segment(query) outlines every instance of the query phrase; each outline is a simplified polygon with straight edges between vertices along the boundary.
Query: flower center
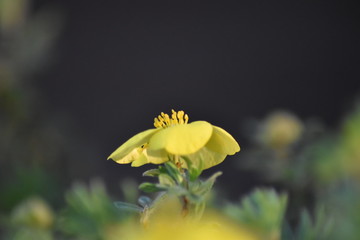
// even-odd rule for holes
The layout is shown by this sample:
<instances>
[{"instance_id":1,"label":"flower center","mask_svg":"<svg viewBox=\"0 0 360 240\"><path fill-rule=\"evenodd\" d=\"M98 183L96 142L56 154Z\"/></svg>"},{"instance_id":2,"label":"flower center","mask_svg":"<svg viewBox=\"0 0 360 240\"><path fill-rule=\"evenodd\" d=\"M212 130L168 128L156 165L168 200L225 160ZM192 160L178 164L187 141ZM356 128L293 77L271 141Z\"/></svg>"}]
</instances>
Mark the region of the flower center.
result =
<instances>
[{"instance_id":1,"label":"flower center","mask_svg":"<svg viewBox=\"0 0 360 240\"><path fill-rule=\"evenodd\" d=\"M169 115L162 112L161 113L159 116L154 119L154 126L157 128L166 128L174 125L181 124L187 124L189 119L188 115L183 112L185 111L181 111L175 112L177 111L172 110L171 119Z\"/></svg>"}]
</instances>

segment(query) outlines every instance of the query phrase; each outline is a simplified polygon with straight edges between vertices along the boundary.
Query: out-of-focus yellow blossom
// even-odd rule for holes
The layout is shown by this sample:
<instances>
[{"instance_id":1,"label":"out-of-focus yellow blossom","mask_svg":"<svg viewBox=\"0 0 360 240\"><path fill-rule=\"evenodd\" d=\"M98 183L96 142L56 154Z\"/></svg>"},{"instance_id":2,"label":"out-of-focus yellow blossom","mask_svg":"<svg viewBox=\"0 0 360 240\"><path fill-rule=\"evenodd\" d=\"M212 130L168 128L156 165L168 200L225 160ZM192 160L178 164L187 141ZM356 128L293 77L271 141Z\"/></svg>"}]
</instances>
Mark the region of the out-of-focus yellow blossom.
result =
<instances>
[{"instance_id":1,"label":"out-of-focus yellow blossom","mask_svg":"<svg viewBox=\"0 0 360 240\"><path fill-rule=\"evenodd\" d=\"M40 198L36 197L31 197L19 205L13 210L12 215L12 220L14 224L27 226L42 229L47 229L51 227L54 221L54 214L52 210L45 201Z\"/></svg>"},{"instance_id":2,"label":"out-of-focus yellow blossom","mask_svg":"<svg viewBox=\"0 0 360 240\"><path fill-rule=\"evenodd\" d=\"M29 5L29 1L25 0L1 0L0 3L0 31L5 33L9 32L15 28L19 27L26 22L27 11Z\"/></svg>"},{"instance_id":3,"label":"out-of-focus yellow blossom","mask_svg":"<svg viewBox=\"0 0 360 240\"><path fill-rule=\"evenodd\" d=\"M171 117L167 114L161 113L154 121L155 128L144 131L132 137L111 154L108 158L122 164L132 163L132 166L140 166L147 163L160 164L170 160L180 165L185 169L187 166L186 162L180 158L184 156L191 160L194 165L206 169L218 164L222 162L227 155L232 155L241 150L240 147L233 137L220 127L214 126L205 121L196 121L188 124L189 116L182 111L175 112L173 109Z\"/></svg>"},{"instance_id":4,"label":"out-of-focus yellow blossom","mask_svg":"<svg viewBox=\"0 0 360 240\"><path fill-rule=\"evenodd\" d=\"M165 217L156 220L157 222L145 228L130 232L125 235L131 235L126 239L133 240L185 240L220 240L224 239L229 240L258 240L259 238L253 233L233 223L228 220L217 215L206 215L203 219L197 222L189 221L182 219L176 219Z\"/></svg>"},{"instance_id":5,"label":"out-of-focus yellow blossom","mask_svg":"<svg viewBox=\"0 0 360 240\"><path fill-rule=\"evenodd\" d=\"M303 131L303 125L299 119L290 113L280 111L272 114L266 119L264 124L262 127L260 135L261 140L267 145L273 148L277 149L281 149L286 147L297 141L300 137Z\"/></svg>"},{"instance_id":6,"label":"out-of-focus yellow blossom","mask_svg":"<svg viewBox=\"0 0 360 240\"><path fill-rule=\"evenodd\" d=\"M197 218L185 217L181 214L182 205L176 197L171 197L171 196L163 200L152 213L144 227L139 227L139 225L135 225L127 231L124 236L124 239L135 240L198 240L220 240L224 239L229 240L258 240L259 238L255 233L248 230L219 214L208 210L199 221Z\"/></svg>"},{"instance_id":7,"label":"out-of-focus yellow blossom","mask_svg":"<svg viewBox=\"0 0 360 240\"><path fill-rule=\"evenodd\" d=\"M146 229L132 239L143 240L170 240L168 239L177 240L220 240L224 239L229 240L256 240L255 236L244 230L236 227L223 224L208 221L194 224L178 222L177 226L168 227L168 221L159 223L157 227L153 228Z\"/></svg>"}]
</instances>

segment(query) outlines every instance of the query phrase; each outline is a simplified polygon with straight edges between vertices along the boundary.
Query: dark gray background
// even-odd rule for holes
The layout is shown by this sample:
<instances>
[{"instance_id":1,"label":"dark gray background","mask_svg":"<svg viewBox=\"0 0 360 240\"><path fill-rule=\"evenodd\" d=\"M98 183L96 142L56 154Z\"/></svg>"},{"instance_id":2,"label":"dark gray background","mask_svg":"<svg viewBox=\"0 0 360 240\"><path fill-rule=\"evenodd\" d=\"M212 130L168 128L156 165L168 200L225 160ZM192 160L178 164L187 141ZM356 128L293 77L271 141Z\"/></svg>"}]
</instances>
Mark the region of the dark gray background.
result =
<instances>
[{"instance_id":1,"label":"dark gray background","mask_svg":"<svg viewBox=\"0 0 360 240\"><path fill-rule=\"evenodd\" d=\"M105 161L106 157L120 144L136 133L152 127L153 118L162 111L169 112L172 108L186 111L192 120L206 120L227 130L239 141L246 152L246 142L240 130L241 123L248 117L262 117L276 108L291 110L303 119L315 116L331 126L336 126L350 107L359 90L360 16L359 5L351 1L203 1L169 1L165 2L143 1L77 1L53 0L49 1L36 1L35 8L40 8L47 4L54 4L63 15L64 26L57 44L55 61L43 76L39 84L51 112L63 112L67 114L80 134L97 153L92 157L78 161L98 167L91 174L114 180L127 176L139 176L147 167L136 169ZM238 172L232 169L233 164L230 159L217 169L225 170L227 179L238 176Z\"/></svg>"}]
</instances>

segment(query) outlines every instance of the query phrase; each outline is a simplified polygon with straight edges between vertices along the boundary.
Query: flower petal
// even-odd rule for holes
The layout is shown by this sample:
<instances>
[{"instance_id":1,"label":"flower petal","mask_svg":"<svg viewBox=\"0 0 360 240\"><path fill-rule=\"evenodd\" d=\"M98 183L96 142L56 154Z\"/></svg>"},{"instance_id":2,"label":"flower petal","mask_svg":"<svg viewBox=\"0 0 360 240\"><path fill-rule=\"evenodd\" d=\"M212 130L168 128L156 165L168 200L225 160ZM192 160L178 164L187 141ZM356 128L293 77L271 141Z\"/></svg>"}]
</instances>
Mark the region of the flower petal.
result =
<instances>
[{"instance_id":1,"label":"flower petal","mask_svg":"<svg viewBox=\"0 0 360 240\"><path fill-rule=\"evenodd\" d=\"M149 149L153 150L157 150L164 149L171 154L178 155L184 155L191 154L201 149L209 140L211 136L213 129L210 123L203 121L197 121L189 124L181 124L169 127L160 131L156 133L150 138L149 145Z\"/></svg>"},{"instance_id":2,"label":"flower petal","mask_svg":"<svg viewBox=\"0 0 360 240\"><path fill-rule=\"evenodd\" d=\"M163 151L151 151L151 156L147 148L142 148L142 154L141 154L132 162L131 166L134 167L138 167L148 163L159 164L161 164L169 160L168 156L166 152L162 150Z\"/></svg>"},{"instance_id":3,"label":"flower petal","mask_svg":"<svg viewBox=\"0 0 360 240\"><path fill-rule=\"evenodd\" d=\"M169 157L166 151L164 150L151 150L148 148L146 148L144 152L147 158L149 163L157 164L161 164L167 161L169 161Z\"/></svg>"},{"instance_id":4,"label":"flower petal","mask_svg":"<svg viewBox=\"0 0 360 240\"><path fill-rule=\"evenodd\" d=\"M202 170L207 169L214 166L219 164L224 161L225 157L226 159L227 154L223 153L220 153L212 151L208 148L204 147L195 153L186 156L192 163L194 165L198 168ZM183 167L187 169L187 165L185 161L180 158Z\"/></svg>"},{"instance_id":5,"label":"flower petal","mask_svg":"<svg viewBox=\"0 0 360 240\"><path fill-rule=\"evenodd\" d=\"M138 167L143 165L149 163L148 160L144 154L141 154L139 157L134 160L131 164L132 167Z\"/></svg>"},{"instance_id":6,"label":"flower petal","mask_svg":"<svg viewBox=\"0 0 360 240\"><path fill-rule=\"evenodd\" d=\"M206 145L209 149L215 152L222 153L229 155L232 155L240 151L240 146L232 136L222 128L216 126L212 126L213 128L213 133L209 141Z\"/></svg>"},{"instance_id":7,"label":"flower petal","mask_svg":"<svg viewBox=\"0 0 360 240\"><path fill-rule=\"evenodd\" d=\"M129 163L133 161L137 158L139 157L139 155L142 151L139 152L138 148L149 141L150 137L160 129L149 129L147 130L137 134L131 138L114 151L108 158L108 160L111 159L119 163Z\"/></svg>"}]
</instances>

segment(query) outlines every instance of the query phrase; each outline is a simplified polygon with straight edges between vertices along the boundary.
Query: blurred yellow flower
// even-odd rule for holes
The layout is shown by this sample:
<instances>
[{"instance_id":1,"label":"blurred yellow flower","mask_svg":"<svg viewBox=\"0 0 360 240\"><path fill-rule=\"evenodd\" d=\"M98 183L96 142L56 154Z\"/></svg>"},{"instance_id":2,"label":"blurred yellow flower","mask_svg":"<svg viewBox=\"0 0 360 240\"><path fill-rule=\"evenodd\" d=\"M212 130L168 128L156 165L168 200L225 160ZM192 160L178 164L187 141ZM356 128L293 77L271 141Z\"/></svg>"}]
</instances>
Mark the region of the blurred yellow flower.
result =
<instances>
[{"instance_id":1,"label":"blurred yellow flower","mask_svg":"<svg viewBox=\"0 0 360 240\"><path fill-rule=\"evenodd\" d=\"M160 204L156 205L147 218L147 221L141 225L137 223L127 225L123 232L122 238L130 240L213 240L220 240L224 239L229 240L259 240L257 233L240 225L228 218L212 210L207 210L201 218L187 215L185 218L182 213L182 203L176 196L170 195L163 199Z\"/></svg>"},{"instance_id":2,"label":"blurred yellow flower","mask_svg":"<svg viewBox=\"0 0 360 240\"><path fill-rule=\"evenodd\" d=\"M153 220L152 224L144 228L133 229L125 233L126 239L133 240L185 240L220 240L224 239L229 240L258 240L260 239L257 234L236 224L217 214L207 214L199 221L192 221L188 219L177 218L172 215L161 215L154 219Z\"/></svg>"},{"instance_id":3,"label":"blurred yellow flower","mask_svg":"<svg viewBox=\"0 0 360 240\"><path fill-rule=\"evenodd\" d=\"M279 112L275 112L270 115L265 121L262 127L260 135L260 139L267 145L275 149L280 149L285 148L297 141L300 137L303 131L303 125L301 121L295 116L290 113L281 111Z\"/></svg>"},{"instance_id":4,"label":"blurred yellow flower","mask_svg":"<svg viewBox=\"0 0 360 240\"><path fill-rule=\"evenodd\" d=\"M231 226L210 221L190 224L191 223L185 223L177 222L177 226L168 226L167 222L164 221L153 228L146 229L137 236L134 236L133 240L170 240L168 239L177 240L220 240L224 239L229 240L256 240L257 238L253 235L245 230Z\"/></svg>"},{"instance_id":5,"label":"blurred yellow flower","mask_svg":"<svg viewBox=\"0 0 360 240\"><path fill-rule=\"evenodd\" d=\"M186 169L187 165L181 157L186 157L191 160L194 165L203 169L209 168L222 162L227 155L232 155L241 150L240 147L233 137L220 127L214 126L205 121L196 121L188 124L189 116L182 111L177 112L172 110L171 118L168 114L161 113L154 121L155 128L146 130L132 137L112 153L108 158L122 164L132 163L132 166L140 166L147 163L160 164L170 160L182 165L180 166Z\"/></svg>"},{"instance_id":6,"label":"blurred yellow flower","mask_svg":"<svg viewBox=\"0 0 360 240\"><path fill-rule=\"evenodd\" d=\"M54 217L54 213L48 204L42 199L38 197L32 197L19 204L13 211L11 217L13 223L17 225L24 225L36 228L43 229L48 229L53 225L55 216Z\"/></svg>"}]
</instances>

